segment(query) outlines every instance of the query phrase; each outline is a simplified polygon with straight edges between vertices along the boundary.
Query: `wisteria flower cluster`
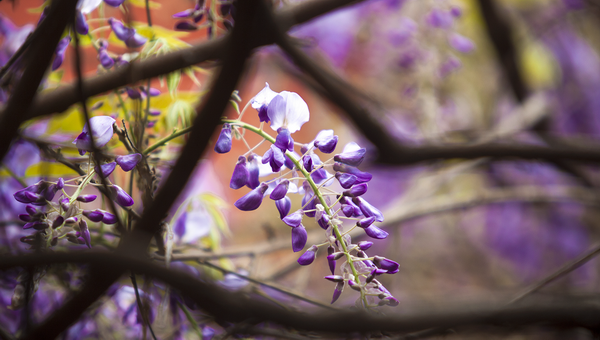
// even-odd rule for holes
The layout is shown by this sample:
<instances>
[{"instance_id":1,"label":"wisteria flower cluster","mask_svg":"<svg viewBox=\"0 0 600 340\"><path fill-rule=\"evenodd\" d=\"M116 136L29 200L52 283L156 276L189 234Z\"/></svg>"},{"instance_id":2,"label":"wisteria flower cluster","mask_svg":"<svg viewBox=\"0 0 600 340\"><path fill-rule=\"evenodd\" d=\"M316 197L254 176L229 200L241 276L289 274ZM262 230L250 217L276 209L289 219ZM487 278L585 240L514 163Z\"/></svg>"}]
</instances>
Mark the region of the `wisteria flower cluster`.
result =
<instances>
[{"instance_id":1,"label":"wisteria flower cluster","mask_svg":"<svg viewBox=\"0 0 600 340\"><path fill-rule=\"evenodd\" d=\"M380 256L369 257L365 252L373 245L372 241L363 241L353 244L349 232L356 228L362 228L368 237L375 239L385 239L389 234L376 226L375 222L383 222L384 218L382 212L361 197L367 192L372 175L357 168L365 158L366 149L353 142L346 145L342 152L325 161L321 160L317 152L324 154L333 154L337 146L338 138L332 130L324 130L318 133L314 140L306 144L296 143L291 135L300 130L303 124L309 121L309 110L307 104L297 93L285 91L276 93L267 85L250 101L237 120L225 120L214 149L219 153L229 152L232 147L232 130L246 129L259 135L271 144L262 157L254 153L256 146L249 149L247 153L238 157L229 186L235 190L247 186L251 191L234 203L242 211L257 210L266 196L274 201L283 222L291 228L292 250L298 253L305 248L308 236L302 220L306 217L313 218L325 232L326 238L323 243L310 246L298 259L299 265L310 265L315 259L319 248L326 248L328 264L332 274L324 278L336 283L331 304L337 300L347 285L361 294L356 304L368 308L378 305L397 305L398 301L376 278L382 274L396 274L400 269L398 263ZM241 121L245 109L250 105L257 110L261 125L256 127ZM292 211L291 193L302 195L302 205L299 209ZM271 129L277 132L275 139L262 129L265 123L270 124ZM270 179L261 182L260 177L272 175ZM336 181L341 190L331 189ZM234 134L243 138L236 130ZM300 153L295 151L298 146Z\"/></svg>"},{"instance_id":2,"label":"wisteria flower cluster","mask_svg":"<svg viewBox=\"0 0 600 340\"><path fill-rule=\"evenodd\" d=\"M87 175L68 179L59 178L56 182L42 180L15 193L14 197L17 201L27 205L26 209L27 213L19 215L20 219L26 223L22 228L35 230L34 234L20 238L22 242L30 244L32 249L43 249L57 244L59 240L66 238L70 243L83 244L92 248L90 233L86 219L95 223L115 224L118 220L114 214L100 209L84 209L81 204L94 202L98 196L91 194L81 194L87 185L99 185L101 179L106 180L114 202L123 207L128 207L134 204L132 197L124 190L117 185L110 183L108 176L116 169L117 165L124 171L131 171L142 158L140 153L118 156L113 161L102 164L93 164L94 158L90 152ZM83 155L92 150L92 138L96 148L102 148L112 139L114 119L107 116L97 116L90 119L90 125L86 124L81 133L73 142L79 150L79 154ZM76 190L70 194L66 190L72 186ZM59 194L58 200L53 199ZM79 185L70 184L74 182Z\"/></svg>"}]
</instances>

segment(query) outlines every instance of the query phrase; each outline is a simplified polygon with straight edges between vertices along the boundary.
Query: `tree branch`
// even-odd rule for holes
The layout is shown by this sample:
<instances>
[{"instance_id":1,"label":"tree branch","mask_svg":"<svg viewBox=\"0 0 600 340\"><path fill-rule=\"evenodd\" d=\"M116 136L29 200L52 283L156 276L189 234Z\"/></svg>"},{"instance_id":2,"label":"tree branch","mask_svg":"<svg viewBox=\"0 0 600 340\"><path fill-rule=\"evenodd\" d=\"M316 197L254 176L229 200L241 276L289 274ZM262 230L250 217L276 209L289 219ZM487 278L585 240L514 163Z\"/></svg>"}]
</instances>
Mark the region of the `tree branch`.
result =
<instances>
[{"instance_id":1,"label":"tree branch","mask_svg":"<svg viewBox=\"0 0 600 340\"><path fill-rule=\"evenodd\" d=\"M265 302L247 297L243 294L231 292L216 285L201 281L186 273L167 269L140 258L113 253L83 252L32 254L20 256L11 256L0 258L0 270L16 267L62 263L88 263L100 266L108 272L123 271L133 268L139 273L151 276L162 281L181 292L197 303L203 310L216 318L232 322L241 322L251 319L256 322L269 321L296 329L347 334L357 332L408 332L437 327L452 327L468 325L499 325L510 327L543 323L560 327L583 327L592 328L600 326L600 305L597 300L572 298L570 302L539 302L507 307L485 305L479 306L462 303L460 305L448 306L442 310L415 310L398 315L378 315L355 311L337 311L333 313L304 313L286 310Z\"/></svg>"},{"instance_id":2,"label":"tree branch","mask_svg":"<svg viewBox=\"0 0 600 340\"><path fill-rule=\"evenodd\" d=\"M75 14L76 0L61 0L52 3L47 18L41 22L36 31L43 32L38 35L34 33L31 43L31 47L26 51L23 57L25 61L24 72L15 89L11 95L5 108L0 114L0 159L3 159L20 125L26 118L23 113L28 111L38 91L39 86L49 65L57 45L64 31L67 24Z\"/></svg>"},{"instance_id":3,"label":"tree branch","mask_svg":"<svg viewBox=\"0 0 600 340\"><path fill-rule=\"evenodd\" d=\"M108 73L84 80L83 86L85 96L90 97L136 82L156 77L209 60L223 58L227 53L226 47L230 38L230 34L225 37L202 43L186 49L176 51L131 64L127 67L120 68ZM308 21L336 9L356 3L363 0L312 0L278 11L275 21L281 22L281 27L287 30L294 26ZM27 119L64 111L77 102L76 84L72 83L47 93L40 94L33 103L25 115ZM253 48L274 43L273 39L269 39L270 34L262 34L251 38L246 42Z\"/></svg>"}]
</instances>

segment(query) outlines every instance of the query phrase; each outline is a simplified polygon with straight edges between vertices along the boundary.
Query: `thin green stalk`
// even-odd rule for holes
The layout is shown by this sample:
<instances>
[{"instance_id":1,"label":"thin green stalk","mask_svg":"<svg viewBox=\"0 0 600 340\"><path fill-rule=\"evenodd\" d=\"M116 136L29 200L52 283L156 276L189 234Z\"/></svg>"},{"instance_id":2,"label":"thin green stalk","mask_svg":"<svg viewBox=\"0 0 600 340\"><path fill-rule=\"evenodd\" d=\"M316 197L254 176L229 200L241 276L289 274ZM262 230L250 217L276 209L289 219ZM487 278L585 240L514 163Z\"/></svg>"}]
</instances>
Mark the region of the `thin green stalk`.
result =
<instances>
[{"instance_id":1,"label":"thin green stalk","mask_svg":"<svg viewBox=\"0 0 600 340\"><path fill-rule=\"evenodd\" d=\"M181 130L173 132L172 134L161 139L154 144L143 151L143 154L146 155L150 153L159 147L163 146L165 144L171 140L185 134L189 132L193 129L193 126L190 126Z\"/></svg>"},{"instance_id":2,"label":"thin green stalk","mask_svg":"<svg viewBox=\"0 0 600 340\"><path fill-rule=\"evenodd\" d=\"M300 161L295 159L293 155L290 151L286 151L286 156L293 162L295 166L304 176L311 187L315 195L319 200L325 211L329 216L331 220L331 225L337 240L341 246L343 251L350 266L353 274L356 280L359 280L359 276L354 264L352 257L349 252L337 225L333 221L333 215L330 208L315 182L307 171L301 166ZM253 132L259 135L273 144L275 143L275 138L264 132L263 130L256 127L237 120L233 120L223 119L222 122L236 125ZM361 298L366 309L368 306L365 294L363 289L361 289Z\"/></svg>"}]
</instances>

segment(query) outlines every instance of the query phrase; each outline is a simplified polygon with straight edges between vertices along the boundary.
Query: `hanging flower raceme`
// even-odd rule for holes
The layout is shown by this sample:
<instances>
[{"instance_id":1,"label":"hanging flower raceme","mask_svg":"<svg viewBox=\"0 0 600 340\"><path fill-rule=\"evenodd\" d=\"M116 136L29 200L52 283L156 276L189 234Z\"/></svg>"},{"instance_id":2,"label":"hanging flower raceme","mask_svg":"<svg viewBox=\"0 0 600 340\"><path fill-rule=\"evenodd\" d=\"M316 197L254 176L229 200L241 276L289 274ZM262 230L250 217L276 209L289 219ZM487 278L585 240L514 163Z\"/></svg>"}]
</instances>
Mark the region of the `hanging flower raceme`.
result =
<instances>
[{"instance_id":1,"label":"hanging flower raceme","mask_svg":"<svg viewBox=\"0 0 600 340\"><path fill-rule=\"evenodd\" d=\"M116 224L119 220L116 214L99 209L90 209L85 206L97 200L97 195L85 192L86 187L94 180L106 184L112 194L111 198L119 205L123 207L131 207L134 203L132 197L118 186L110 182L110 176L116 169L118 164L123 171L131 171L143 157L139 154L117 156L114 160L109 159L103 154L103 164L95 164L91 161L97 157L91 156L86 167L87 171L84 175L67 180L60 178L55 181L43 180L15 192L14 197L17 202L28 204L25 208L26 214L19 214L19 219L26 222L22 229L31 230L35 233L21 238L22 242L31 245L31 249L40 249L55 246L62 239L74 244L92 247L92 241L90 227L97 223ZM92 140L97 148L101 148L109 142L113 135L113 129L114 119L107 116L97 116L91 118L74 141L82 155L91 150ZM76 180L77 185L65 184ZM88 225L88 221L94 224Z\"/></svg>"},{"instance_id":2,"label":"hanging flower raceme","mask_svg":"<svg viewBox=\"0 0 600 340\"><path fill-rule=\"evenodd\" d=\"M297 93L283 91L279 93L272 91L268 83L261 91L251 99L249 104L256 110L261 123L269 123L272 130L278 134L273 137L263 130L238 120L225 120L214 149L219 153L230 152L232 145L232 129L246 129L258 134L272 144L265 150L262 158L254 154L256 147L249 146L248 153L238 157L230 182L230 188L239 189L247 186L252 190L234 203L239 210L248 211L258 209L267 195L274 202L282 222L290 227L292 251L299 252L305 248L309 235L303 223L304 218L314 218L316 223L326 232L324 243L310 246L297 260L300 265L309 265L315 261L318 248L327 246L327 262L332 274L327 279L336 283L332 303L337 300L346 284L355 290L361 291L361 304L366 308L381 305L394 305L396 301L376 279L377 275L398 273L397 263L382 257L369 258L365 252L374 242L363 241L353 245L349 232L342 236L341 228L356 228L372 239L383 239L389 235L375 224L383 221L383 214L365 199L372 175L358 169L365 159L367 150L353 142L346 145L341 153L327 156L323 162L319 154L333 154L337 146L338 138L332 130L324 130L318 133L314 140L306 144L299 144L291 137L308 121L310 116L307 104ZM292 201L289 196L294 194L302 194L301 207L292 213ZM340 190L332 189L335 183L339 184ZM337 261L344 261L338 267ZM261 179L270 176L266 181Z\"/></svg>"}]
</instances>

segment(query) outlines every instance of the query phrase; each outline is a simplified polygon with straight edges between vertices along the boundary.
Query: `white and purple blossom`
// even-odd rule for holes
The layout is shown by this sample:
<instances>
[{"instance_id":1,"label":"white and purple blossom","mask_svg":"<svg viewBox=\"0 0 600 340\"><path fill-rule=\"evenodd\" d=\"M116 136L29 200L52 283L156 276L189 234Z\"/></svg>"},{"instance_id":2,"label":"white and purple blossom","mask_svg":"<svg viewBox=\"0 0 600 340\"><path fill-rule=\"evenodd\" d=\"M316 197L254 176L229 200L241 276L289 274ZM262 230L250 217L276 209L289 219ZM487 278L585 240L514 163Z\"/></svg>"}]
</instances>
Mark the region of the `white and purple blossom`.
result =
<instances>
[{"instance_id":1,"label":"white and purple blossom","mask_svg":"<svg viewBox=\"0 0 600 340\"><path fill-rule=\"evenodd\" d=\"M109 142L113 135L113 125L116 121L111 117L105 116L90 117L89 123L91 126L91 131L87 123L85 124L82 132L73 142L79 150L80 155L83 155L92 148L91 140L94 139L94 143L97 148L101 148Z\"/></svg>"}]
</instances>

